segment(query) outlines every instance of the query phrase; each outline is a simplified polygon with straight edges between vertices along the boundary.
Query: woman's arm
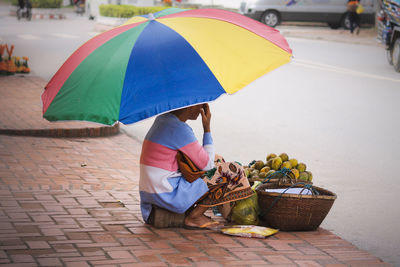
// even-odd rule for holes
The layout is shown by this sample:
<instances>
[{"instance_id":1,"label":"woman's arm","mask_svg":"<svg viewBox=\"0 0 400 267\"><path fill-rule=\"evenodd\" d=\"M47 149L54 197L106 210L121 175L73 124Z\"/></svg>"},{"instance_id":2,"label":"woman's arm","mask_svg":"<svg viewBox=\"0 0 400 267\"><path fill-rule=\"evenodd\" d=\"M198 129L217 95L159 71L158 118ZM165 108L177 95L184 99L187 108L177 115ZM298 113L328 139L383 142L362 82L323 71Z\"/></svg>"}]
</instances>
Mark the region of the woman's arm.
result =
<instances>
[{"instance_id":1,"label":"woman's arm","mask_svg":"<svg viewBox=\"0 0 400 267\"><path fill-rule=\"evenodd\" d=\"M210 129L211 119L211 113L208 104L204 104L200 112L201 112L203 128L204 132L203 137L203 147L196 141L191 143L186 146L179 149L188 156L193 162L197 167L203 170L208 170L214 168L214 162L215 154L213 142Z\"/></svg>"}]
</instances>

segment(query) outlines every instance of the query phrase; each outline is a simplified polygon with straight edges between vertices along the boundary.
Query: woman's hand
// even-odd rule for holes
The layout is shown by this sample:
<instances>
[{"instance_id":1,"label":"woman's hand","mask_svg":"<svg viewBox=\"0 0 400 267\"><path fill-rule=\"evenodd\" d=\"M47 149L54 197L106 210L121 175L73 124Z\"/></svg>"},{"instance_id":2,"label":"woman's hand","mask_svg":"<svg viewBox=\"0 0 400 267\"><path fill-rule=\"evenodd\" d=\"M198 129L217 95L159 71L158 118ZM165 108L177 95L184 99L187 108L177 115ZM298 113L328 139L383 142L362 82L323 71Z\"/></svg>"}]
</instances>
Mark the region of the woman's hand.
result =
<instances>
[{"instance_id":1,"label":"woman's hand","mask_svg":"<svg viewBox=\"0 0 400 267\"><path fill-rule=\"evenodd\" d=\"M211 116L211 114L210 109L208 104L206 103L207 104L203 104L203 106L201 110L200 110L202 118L202 121L204 132L210 132Z\"/></svg>"}]
</instances>

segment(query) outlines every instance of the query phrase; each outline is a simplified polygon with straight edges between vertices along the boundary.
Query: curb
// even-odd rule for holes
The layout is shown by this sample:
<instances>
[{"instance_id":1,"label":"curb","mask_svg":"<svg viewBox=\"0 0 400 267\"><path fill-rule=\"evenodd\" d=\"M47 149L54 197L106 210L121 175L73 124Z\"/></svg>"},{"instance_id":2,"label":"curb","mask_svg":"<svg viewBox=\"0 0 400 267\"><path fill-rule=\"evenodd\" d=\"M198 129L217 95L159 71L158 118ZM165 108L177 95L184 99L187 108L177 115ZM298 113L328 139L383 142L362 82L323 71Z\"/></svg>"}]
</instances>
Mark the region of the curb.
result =
<instances>
[{"instance_id":1,"label":"curb","mask_svg":"<svg viewBox=\"0 0 400 267\"><path fill-rule=\"evenodd\" d=\"M20 136L43 137L63 138L67 137L72 138L95 137L103 137L112 136L116 135L120 133L119 123L117 123L113 126L106 126L95 128L66 128L44 129L0 129L0 135Z\"/></svg>"},{"instance_id":2,"label":"curb","mask_svg":"<svg viewBox=\"0 0 400 267\"><path fill-rule=\"evenodd\" d=\"M59 19L57 20L65 19L66 17L65 15L61 14L32 14L32 19Z\"/></svg>"},{"instance_id":3,"label":"curb","mask_svg":"<svg viewBox=\"0 0 400 267\"><path fill-rule=\"evenodd\" d=\"M66 15L64 14L63 10L55 8L32 8L32 19L53 19L57 20L66 19ZM9 14L11 16L17 16L17 11L18 7L14 6L11 6Z\"/></svg>"}]
</instances>

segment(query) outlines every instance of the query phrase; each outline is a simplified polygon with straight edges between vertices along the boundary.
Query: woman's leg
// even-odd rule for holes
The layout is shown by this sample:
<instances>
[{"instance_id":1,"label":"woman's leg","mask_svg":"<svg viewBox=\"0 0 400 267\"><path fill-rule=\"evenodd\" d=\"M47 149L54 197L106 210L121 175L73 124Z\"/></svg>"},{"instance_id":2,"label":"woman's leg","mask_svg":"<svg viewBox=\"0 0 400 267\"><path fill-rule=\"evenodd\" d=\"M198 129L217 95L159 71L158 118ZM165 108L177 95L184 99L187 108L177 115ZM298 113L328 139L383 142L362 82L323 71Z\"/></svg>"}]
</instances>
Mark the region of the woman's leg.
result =
<instances>
[{"instance_id":1,"label":"woman's leg","mask_svg":"<svg viewBox=\"0 0 400 267\"><path fill-rule=\"evenodd\" d=\"M219 223L204 215L204 214L208 209L208 207L200 206L198 205L194 208L193 208L191 212L185 217L185 221L184 222L186 226L196 227L207 226L215 226L219 224Z\"/></svg>"},{"instance_id":2,"label":"woman's leg","mask_svg":"<svg viewBox=\"0 0 400 267\"><path fill-rule=\"evenodd\" d=\"M350 33L354 34L353 33L355 25L354 16L354 12L349 12L349 22L350 26L349 24Z\"/></svg>"},{"instance_id":3,"label":"woman's leg","mask_svg":"<svg viewBox=\"0 0 400 267\"><path fill-rule=\"evenodd\" d=\"M229 216L232 209L232 207L231 203L226 203L218 206L219 211L224 219L228 219Z\"/></svg>"}]
</instances>

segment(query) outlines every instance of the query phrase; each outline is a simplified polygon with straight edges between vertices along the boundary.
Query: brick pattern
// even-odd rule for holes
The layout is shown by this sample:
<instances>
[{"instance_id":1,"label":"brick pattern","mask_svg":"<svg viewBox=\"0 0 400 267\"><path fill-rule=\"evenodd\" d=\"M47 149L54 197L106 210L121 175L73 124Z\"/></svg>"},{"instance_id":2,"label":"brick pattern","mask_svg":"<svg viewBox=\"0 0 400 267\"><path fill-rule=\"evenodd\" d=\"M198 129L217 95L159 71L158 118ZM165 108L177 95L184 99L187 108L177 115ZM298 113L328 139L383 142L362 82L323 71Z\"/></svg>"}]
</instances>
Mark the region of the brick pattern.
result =
<instances>
[{"instance_id":1,"label":"brick pattern","mask_svg":"<svg viewBox=\"0 0 400 267\"><path fill-rule=\"evenodd\" d=\"M26 75L14 75L16 76L0 77L0 110L0 135L36 136L47 137L98 137L115 135L119 133L119 123L112 126L106 126L90 122L72 121L50 122L42 118L41 95L47 83L42 79L37 77Z\"/></svg>"},{"instance_id":2,"label":"brick pattern","mask_svg":"<svg viewBox=\"0 0 400 267\"><path fill-rule=\"evenodd\" d=\"M356 247L328 231L320 228L316 231L308 232L281 232L266 239L253 239L228 236L209 230L188 230L181 228L158 229L143 223L140 212L138 188L139 158L141 144L123 134L117 136L93 138L43 138L0 135L0 264L6 266L118 266L124 267L139 266L327 266L390 266L374 256ZM6 82L13 80L6 78Z\"/></svg>"}]
</instances>

